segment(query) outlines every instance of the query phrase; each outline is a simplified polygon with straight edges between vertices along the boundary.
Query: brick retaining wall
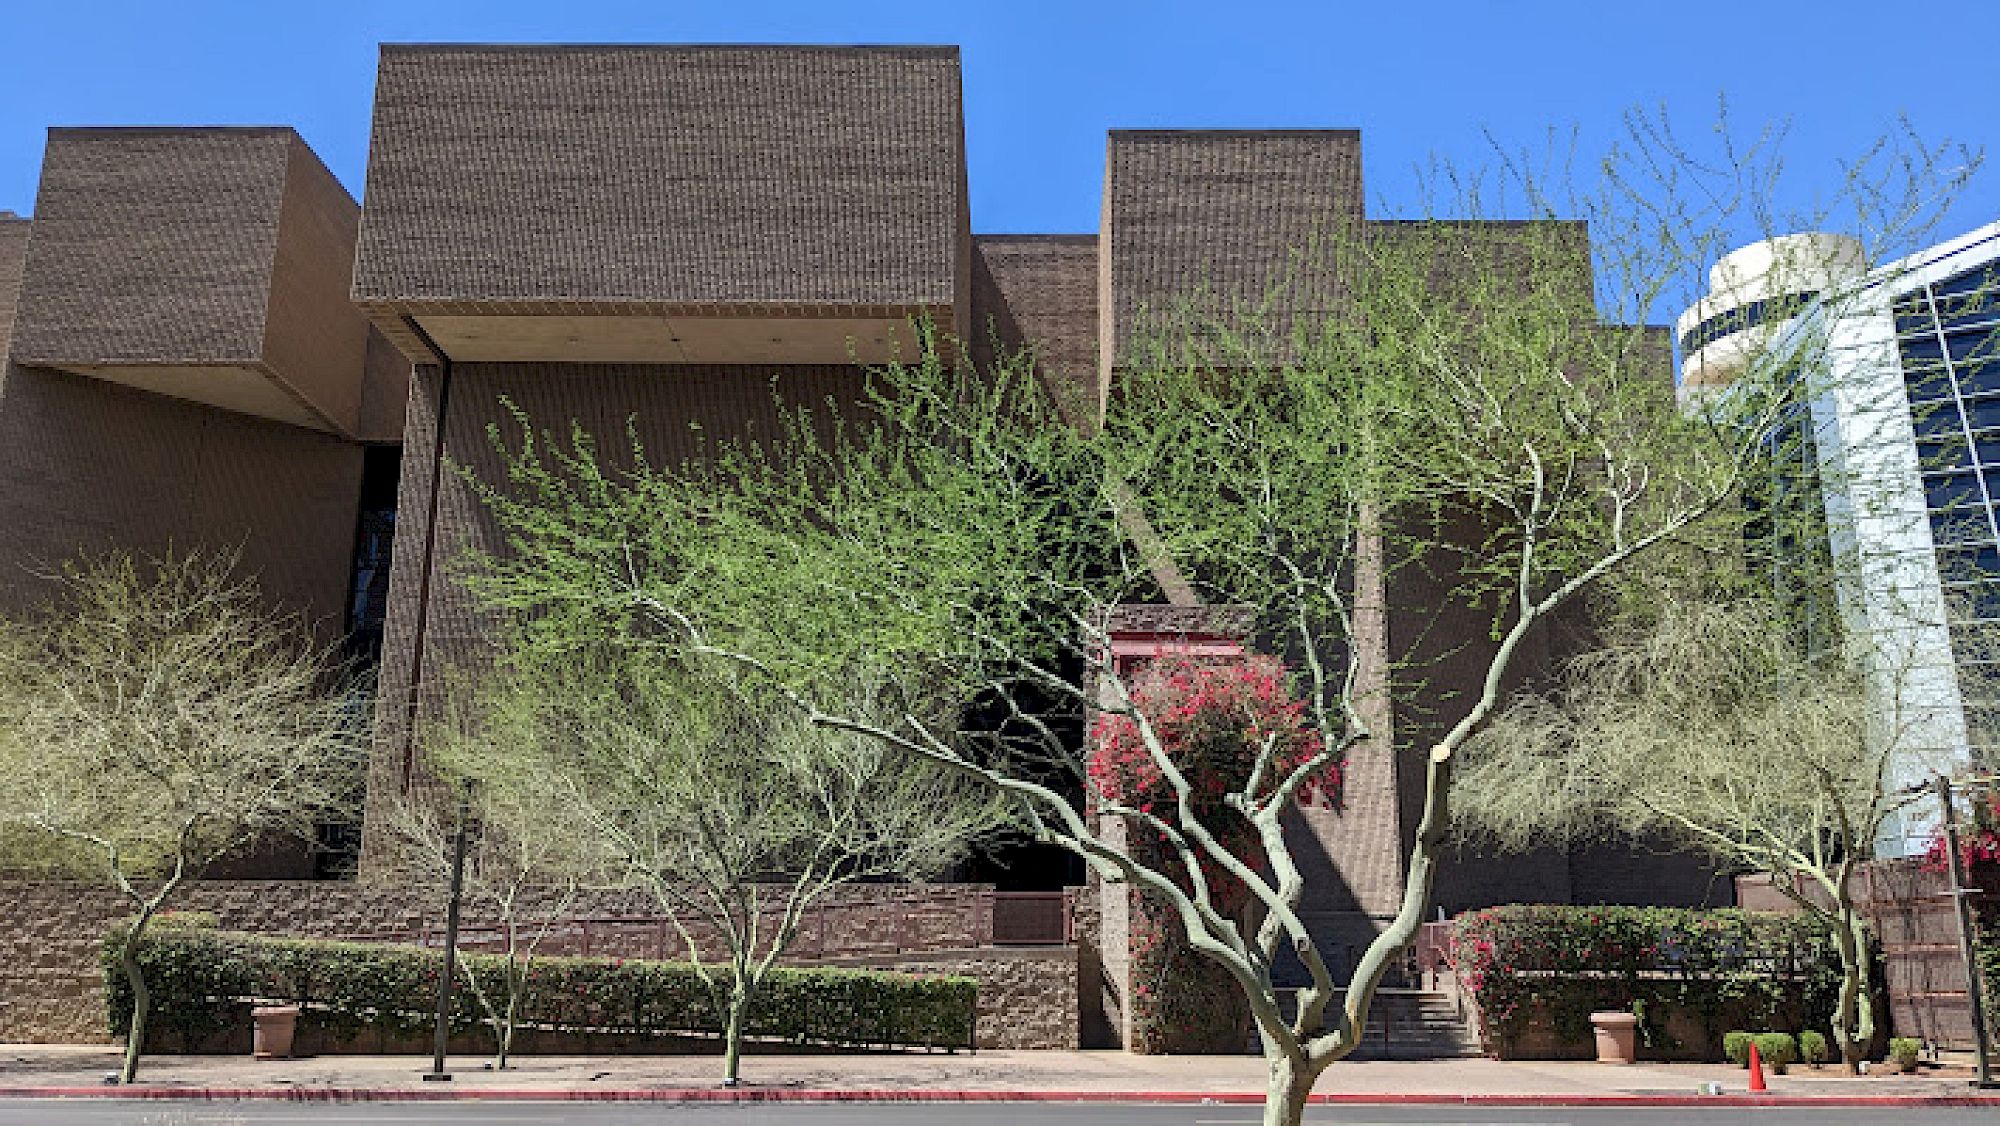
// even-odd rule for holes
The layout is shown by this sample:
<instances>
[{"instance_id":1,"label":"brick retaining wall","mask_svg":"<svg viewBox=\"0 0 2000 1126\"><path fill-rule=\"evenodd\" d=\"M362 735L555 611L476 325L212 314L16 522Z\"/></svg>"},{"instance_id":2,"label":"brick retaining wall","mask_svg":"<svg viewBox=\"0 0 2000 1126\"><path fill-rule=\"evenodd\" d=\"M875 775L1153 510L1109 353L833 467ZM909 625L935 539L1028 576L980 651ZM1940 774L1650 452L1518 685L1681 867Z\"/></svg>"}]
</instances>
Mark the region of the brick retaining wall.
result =
<instances>
[{"instance_id":1,"label":"brick retaining wall","mask_svg":"<svg viewBox=\"0 0 2000 1126\"><path fill-rule=\"evenodd\" d=\"M131 912L127 902L107 888L87 883L0 879L0 1041L39 1043L94 1043L106 1040L99 952L109 925ZM416 933L436 921L434 893L371 881L194 881L172 906L172 910L212 912L224 928L304 938ZM1036 947L887 954L843 963L973 976L981 981L980 1041L983 1047L1077 1047L1077 962L1075 949ZM658 911L648 895L616 892L595 894L575 905L572 913L581 916L647 915ZM912 890L884 885L844 889L842 900L865 900ZM852 923L854 912L843 912L843 923Z\"/></svg>"}]
</instances>

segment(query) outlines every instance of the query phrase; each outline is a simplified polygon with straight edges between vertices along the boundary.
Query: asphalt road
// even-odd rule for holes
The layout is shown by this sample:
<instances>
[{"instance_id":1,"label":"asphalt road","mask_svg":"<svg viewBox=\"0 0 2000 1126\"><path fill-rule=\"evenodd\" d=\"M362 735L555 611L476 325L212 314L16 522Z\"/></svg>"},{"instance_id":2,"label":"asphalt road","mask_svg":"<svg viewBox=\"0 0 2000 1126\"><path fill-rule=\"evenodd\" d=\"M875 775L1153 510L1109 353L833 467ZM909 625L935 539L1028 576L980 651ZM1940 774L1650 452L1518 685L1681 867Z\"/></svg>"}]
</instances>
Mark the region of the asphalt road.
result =
<instances>
[{"instance_id":1,"label":"asphalt road","mask_svg":"<svg viewBox=\"0 0 2000 1126\"><path fill-rule=\"evenodd\" d=\"M368 1104L306 1105L266 1102L169 1104L92 1100L10 1100L0 1104L0 1126L251 1126L313 1123L328 1126L406 1126L479 1123L596 1126L1022 1126L1257 1126L1258 1116L1254 1106L969 1104L722 1107L507 1103ZM1641 1109L1595 1108L1461 1108L1313 1107L1306 1120L1314 1126L1474 1126L1718 1126L1754 1123L1758 1126L1869 1126L1891 1120L1911 1126L1991 1126L1997 1119L1992 1108L1940 1109L1682 1108Z\"/></svg>"}]
</instances>

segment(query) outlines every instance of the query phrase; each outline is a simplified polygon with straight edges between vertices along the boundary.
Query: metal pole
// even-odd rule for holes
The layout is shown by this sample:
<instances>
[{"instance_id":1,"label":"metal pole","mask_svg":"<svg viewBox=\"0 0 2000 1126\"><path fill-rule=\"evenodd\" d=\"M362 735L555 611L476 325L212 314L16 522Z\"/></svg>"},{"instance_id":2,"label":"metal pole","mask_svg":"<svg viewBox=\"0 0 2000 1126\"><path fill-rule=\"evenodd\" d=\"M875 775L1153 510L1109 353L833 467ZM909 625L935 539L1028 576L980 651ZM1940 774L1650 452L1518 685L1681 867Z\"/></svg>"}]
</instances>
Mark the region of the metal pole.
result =
<instances>
[{"instance_id":1,"label":"metal pole","mask_svg":"<svg viewBox=\"0 0 2000 1126\"><path fill-rule=\"evenodd\" d=\"M439 982L435 1023L433 1068L421 1077L426 1081L450 1081L453 1077L446 1069L446 1061L450 1008L456 968L455 959L458 934L466 848L467 823L469 819L469 794L462 789L454 838L452 872L446 922L445 943L441 976Z\"/></svg>"},{"instance_id":2,"label":"metal pole","mask_svg":"<svg viewBox=\"0 0 2000 1126\"><path fill-rule=\"evenodd\" d=\"M1961 853L1951 781L1941 773L1934 781L1942 808L1942 822L1945 839L1951 896L1956 907L1958 927L1958 941L1966 975L1972 1029L1974 1033L1977 1071L1974 1086L1982 1088L1994 1086L1991 1074L1983 995L1983 983L1974 947L1972 911L1968 896L1975 893L1962 885Z\"/></svg>"}]
</instances>

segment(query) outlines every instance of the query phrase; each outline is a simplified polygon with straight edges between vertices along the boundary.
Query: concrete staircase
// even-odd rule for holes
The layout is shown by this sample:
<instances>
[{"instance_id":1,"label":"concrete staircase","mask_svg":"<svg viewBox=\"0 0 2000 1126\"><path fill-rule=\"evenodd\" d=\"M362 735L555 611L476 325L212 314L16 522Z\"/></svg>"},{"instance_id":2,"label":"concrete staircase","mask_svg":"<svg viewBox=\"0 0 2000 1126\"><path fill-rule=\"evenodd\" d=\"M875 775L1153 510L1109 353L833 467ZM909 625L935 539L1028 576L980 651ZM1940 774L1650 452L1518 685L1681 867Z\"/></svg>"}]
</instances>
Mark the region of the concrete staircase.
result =
<instances>
[{"instance_id":1,"label":"concrete staircase","mask_svg":"<svg viewBox=\"0 0 2000 1126\"><path fill-rule=\"evenodd\" d=\"M1441 991L1384 988L1376 992L1362 1042L1350 1058L1358 1060L1415 1060L1473 1058L1482 1055L1476 1033L1461 1015L1452 994ZM1296 991L1286 989L1279 994L1281 1007L1288 1017L1296 1011ZM1249 1047L1252 1052L1258 1051L1253 1034Z\"/></svg>"}]
</instances>

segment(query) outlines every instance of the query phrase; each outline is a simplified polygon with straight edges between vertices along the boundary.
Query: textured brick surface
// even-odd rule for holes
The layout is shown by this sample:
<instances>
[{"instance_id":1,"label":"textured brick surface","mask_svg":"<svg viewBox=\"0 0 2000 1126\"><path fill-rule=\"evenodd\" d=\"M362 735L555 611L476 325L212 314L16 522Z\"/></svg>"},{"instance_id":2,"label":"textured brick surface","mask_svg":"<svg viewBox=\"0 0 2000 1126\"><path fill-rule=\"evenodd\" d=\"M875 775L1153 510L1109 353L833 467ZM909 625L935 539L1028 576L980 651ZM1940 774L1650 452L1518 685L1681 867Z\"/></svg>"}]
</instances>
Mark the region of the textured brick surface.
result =
<instances>
[{"instance_id":1,"label":"textured brick surface","mask_svg":"<svg viewBox=\"0 0 2000 1126\"><path fill-rule=\"evenodd\" d=\"M979 981L977 1043L980 1048L1072 1050L1082 1046L1079 1037L1078 953L1074 947L999 949L946 951L930 955L843 961L842 965L937 975L968 975Z\"/></svg>"},{"instance_id":2,"label":"textured brick surface","mask_svg":"<svg viewBox=\"0 0 2000 1126\"><path fill-rule=\"evenodd\" d=\"M31 220L15 218L0 218L0 370L4 370L10 352L11 342L31 226Z\"/></svg>"},{"instance_id":3,"label":"textured brick surface","mask_svg":"<svg viewBox=\"0 0 2000 1126\"><path fill-rule=\"evenodd\" d=\"M1352 130L1135 130L1109 134L1102 264L1111 299L1099 312L1107 363L1122 363L1134 343L1166 316L1231 317L1278 295L1273 326L1281 339L1292 320L1337 309L1337 282L1318 251L1325 239L1364 217L1359 132Z\"/></svg>"},{"instance_id":4,"label":"textured brick surface","mask_svg":"<svg viewBox=\"0 0 2000 1126\"><path fill-rule=\"evenodd\" d=\"M379 331L370 325L364 355L361 401L355 431L355 438L371 443L398 444L404 440L404 419L413 371L411 362Z\"/></svg>"},{"instance_id":5,"label":"textured brick surface","mask_svg":"<svg viewBox=\"0 0 2000 1126\"><path fill-rule=\"evenodd\" d=\"M1975 1044L1967 976L1958 945L1960 920L1951 893L1949 872L1928 870L1921 857L1876 860L1858 867L1851 888L1857 905L1881 945L1881 975L1886 994L1886 1016L1893 1035L1914 1037L1962 1052ZM1737 900L1746 908L1790 913L1800 910L1795 902L1775 887L1769 874L1760 873L1735 877ZM1978 926L1990 927L2000 895L1990 880L1991 865L1980 865L1975 870L1969 898ZM1799 883L1807 898L1827 906L1829 897L1805 880ZM1997 1005L1990 995L1985 1000L1990 1011Z\"/></svg>"},{"instance_id":6,"label":"textured brick surface","mask_svg":"<svg viewBox=\"0 0 2000 1126\"><path fill-rule=\"evenodd\" d=\"M673 46L515 47L388 45L381 57L366 193L368 204L352 292L362 301L787 303L908 306L953 304L957 297L963 154L957 48L677 47Z\"/></svg>"},{"instance_id":7,"label":"textured brick surface","mask_svg":"<svg viewBox=\"0 0 2000 1126\"><path fill-rule=\"evenodd\" d=\"M981 235L974 240L985 285L975 283L973 341L983 344L990 333L1006 346L1028 350L1045 381L1062 403L1083 406L1093 417L1099 400L1097 341L1098 297L1098 239L1096 235Z\"/></svg>"},{"instance_id":8,"label":"textured brick surface","mask_svg":"<svg viewBox=\"0 0 2000 1126\"><path fill-rule=\"evenodd\" d=\"M0 386L0 560L0 612L22 610L46 593L39 575L78 552L117 550L156 555L175 549L238 550L245 573L256 575L267 598L306 615L331 638L342 628L362 464L361 448L322 433L265 421L62 372L10 365Z\"/></svg>"},{"instance_id":9,"label":"textured brick surface","mask_svg":"<svg viewBox=\"0 0 2000 1126\"><path fill-rule=\"evenodd\" d=\"M44 161L15 355L28 363L253 362L261 358L271 264L275 260L291 133L288 129L208 130L52 130Z\"/></svg>"}]
</instances>

